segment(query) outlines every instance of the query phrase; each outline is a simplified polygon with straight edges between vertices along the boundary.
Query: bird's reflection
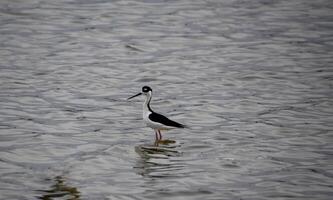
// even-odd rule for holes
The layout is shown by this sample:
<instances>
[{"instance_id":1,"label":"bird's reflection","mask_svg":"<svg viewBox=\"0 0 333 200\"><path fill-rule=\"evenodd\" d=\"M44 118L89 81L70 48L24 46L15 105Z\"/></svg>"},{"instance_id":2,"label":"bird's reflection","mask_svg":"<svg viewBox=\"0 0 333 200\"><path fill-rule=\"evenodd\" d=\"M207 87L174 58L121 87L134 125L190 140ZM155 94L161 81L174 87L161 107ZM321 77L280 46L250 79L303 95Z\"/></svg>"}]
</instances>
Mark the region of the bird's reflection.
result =
<instances>
[{"instance_id":1,"label":"bird's reflection","mask_svg":"<svg viewBox=\"0 0 333 200\"><path fill-rule=\"evenodd\" d=\"M159 139L155 140L154 145L156 147L162 146L163 148L163 146L169 148L175 148L171 145L174 144L176 144L176 141L172 140L157 140Z\"/></svg>"},{"instance_id":2,"label":"bird's reflection","mask_svg":"<svg viewBox=\"0 0 333 200\"><path fill-rule=\"evenodd\" d=\"M38 199L45 200L52 200L61 198L65 198L69 200L80 200L80 192L76 189L78 188L67 185L64 179L64 177L60 176L56 176L54 179L55 183L56 184L52 185L50 190L38 190L46 194L43 195L38 197Z\"/></svg>"},{"instance_id":3,"label":"bird's reflection","mask_svg":"<svg viewBox=\"0 0 333 200\"><path fill-rule=\"evenodd\" d=\"M172 158L181 156L181 152L176 149L181 145L175 141L169 140L159 140L152 144L145 144L134 147L136 152L141 158L137 161L135 168L138 170L137 173L143 176L148 177L160 177L173 176L174 174L173 172L183 167L183 166L176 162L172 161Z\"/></svg>"}]
</instances>

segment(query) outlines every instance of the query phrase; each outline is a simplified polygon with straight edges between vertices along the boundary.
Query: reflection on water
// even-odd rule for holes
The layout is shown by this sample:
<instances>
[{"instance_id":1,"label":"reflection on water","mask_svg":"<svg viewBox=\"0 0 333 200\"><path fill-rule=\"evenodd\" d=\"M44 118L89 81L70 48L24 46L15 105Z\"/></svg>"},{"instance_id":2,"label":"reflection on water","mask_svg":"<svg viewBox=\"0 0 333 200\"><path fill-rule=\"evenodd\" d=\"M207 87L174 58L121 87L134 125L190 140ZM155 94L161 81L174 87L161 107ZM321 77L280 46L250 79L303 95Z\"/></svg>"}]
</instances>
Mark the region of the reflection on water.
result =
<instances>
[{"instance_id":1,"label":"reflection on water","mask_svg":"<svg viewBox=\"0 0 333 200\"><path fill-rule=\"evenodd\" d=\"M135 167L138 171L137 173L145 177L160 177L171 176L174 170L181 168L182 166L171 160L175 157L179 157L183 154L177 150L180 145L174 141L170 140L164 140L162 141L155 141L154 145L146 144L140 145L135 147L136 152L140 158L137 162Z\"/></svg>"},{"instance_id":2,"label":"reflection on water","mask_svg":"<svg viewBox=\"0 0 333 200\"><path fill-rule=\"evenodd\" d=\"M46 193L38 198L42 200L49 200L56 199L62 197L68 200L79 200L80 198L80 193L76 187L74 187L67 185L64 179L64 177L60 176L56 176L54 179L55 183L56 184L52 185L50 190L41 190L39 191Z\"/></svg>"}]
</instances>

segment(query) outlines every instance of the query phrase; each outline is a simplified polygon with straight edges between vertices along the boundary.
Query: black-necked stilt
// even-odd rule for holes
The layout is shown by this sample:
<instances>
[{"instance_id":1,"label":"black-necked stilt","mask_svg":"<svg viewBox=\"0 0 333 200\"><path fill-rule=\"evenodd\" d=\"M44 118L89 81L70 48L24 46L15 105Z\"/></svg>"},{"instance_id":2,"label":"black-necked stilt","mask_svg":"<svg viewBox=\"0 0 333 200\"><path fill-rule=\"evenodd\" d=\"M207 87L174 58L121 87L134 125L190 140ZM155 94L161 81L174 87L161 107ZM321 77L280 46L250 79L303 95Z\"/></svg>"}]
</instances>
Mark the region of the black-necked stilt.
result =
<instances>
[{"instance_id":1,"label":"black-necked stilt","mask_svg":"<svg viewBox=\"0 0 333 200\"><path fill-rule=\"evenodd\" d=\"M147 126L153 129L154 129L156 138L157 141L162 139L161 130L168 130L176 128L185 128L186 126L177 122L173 121L162 115L154 112L151 108L150 106L150 102L152 97L152 90L149 86L145 86L142 88L142 92L139 93L129 98L128 99L128 100L138 96L144 94L146 97L145 101L143 105L143 119Z\"/></svg>"}]
</instances>

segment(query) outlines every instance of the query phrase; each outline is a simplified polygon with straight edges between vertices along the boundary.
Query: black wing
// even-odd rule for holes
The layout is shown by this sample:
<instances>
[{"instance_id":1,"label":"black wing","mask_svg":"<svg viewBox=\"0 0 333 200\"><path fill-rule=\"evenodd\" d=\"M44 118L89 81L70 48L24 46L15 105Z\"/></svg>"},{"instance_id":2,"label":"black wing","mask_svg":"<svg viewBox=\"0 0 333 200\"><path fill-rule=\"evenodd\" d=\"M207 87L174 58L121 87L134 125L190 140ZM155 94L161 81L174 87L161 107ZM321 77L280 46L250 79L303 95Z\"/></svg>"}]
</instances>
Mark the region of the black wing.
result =
<instances>
[{"instance_id":1,"label":"black wing","mask_svg":"<svg viewBox=\"0 0 333 200\"><path fill-rule=\"evenodd\" d=\"M165 124L163 125L174 127L181 128L185 128L186 126L184 125L171 120L164 116L160 114L156 113L155 114L154 112L149 115L149 119L155 122Z\"/></svg>"}]
</instances>

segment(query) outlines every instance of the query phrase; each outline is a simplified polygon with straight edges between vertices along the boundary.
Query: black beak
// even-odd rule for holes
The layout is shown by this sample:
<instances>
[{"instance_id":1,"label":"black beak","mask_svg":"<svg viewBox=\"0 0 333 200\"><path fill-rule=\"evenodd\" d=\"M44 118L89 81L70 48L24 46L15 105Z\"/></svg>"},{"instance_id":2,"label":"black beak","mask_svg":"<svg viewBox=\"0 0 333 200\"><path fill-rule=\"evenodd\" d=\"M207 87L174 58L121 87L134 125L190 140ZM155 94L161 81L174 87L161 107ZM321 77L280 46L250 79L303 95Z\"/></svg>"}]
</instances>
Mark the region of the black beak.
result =
<instances>
[{"instance_id":1,"label":"black beak","mask_svg":"<svg viewBox=\"0 0 333 200\"><path fill-rule=\"evenodd\" d=\"M127 100L129 100L140 95L142 95L141 91L140 93L137 94L133 96L128 98Z\"/></svg>"}]
</instances>

